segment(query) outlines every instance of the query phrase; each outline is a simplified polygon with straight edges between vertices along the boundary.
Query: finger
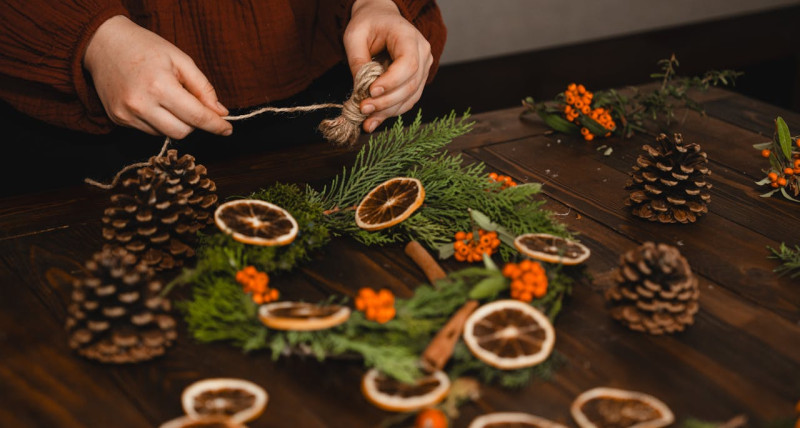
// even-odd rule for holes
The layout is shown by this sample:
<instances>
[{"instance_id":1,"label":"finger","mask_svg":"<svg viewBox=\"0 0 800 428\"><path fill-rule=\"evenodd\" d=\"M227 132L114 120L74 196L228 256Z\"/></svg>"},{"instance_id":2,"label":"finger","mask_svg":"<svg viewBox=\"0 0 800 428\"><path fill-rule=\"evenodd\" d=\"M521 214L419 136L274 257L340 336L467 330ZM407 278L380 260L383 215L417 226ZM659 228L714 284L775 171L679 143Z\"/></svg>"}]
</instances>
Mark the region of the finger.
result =
<instances>
[{"instance_id":1,"label":"finger","mask_svg":"<svg viewBox=\"0 0 800 428\"><path fill-rule=\"evenodd\" d=\"M424 83L418 76L408 81L400 87L393 91L376 98L370 98L363 100L360 106L363 114L370 114L392 109L394 107L398 107L415 94Z\"/></svg>"},{"instance_id":2,"label":"finger","mask_svg":"<svg viewBox=\"0 0 800 428\"><path fill-rule=\"evenodd\" d=\"M167 92L161 102L161 106L187 125L207 131L214 134L223 135L230 135L232 132L232 125L223 119L214 111L210 109L182 87L176 85Z\"/></svg>"},{"instance_id":3,"label":"finger","mask_svg":"<svg viewBox=\"0 0 800 428\"><path fill-rule=\"evenodd\" d=\"M389 51L392 57L392 62L386 71L371 84L370 89L370 94L374 97L378 97L385 93L391 92L395 90L417 75L420 67L420 59L416 42L399 42L394 49Z\"/></svg>"},{"instance_id":4,"label":"finger","mask_svg":"<svg viewBox=\"0 0 800 428\"><path fill-rule=\"evenodd\" d=\"M140 118L144 121L151 127L157 130L158 134L164 135L176 140L181 140L190 134L195 129L182 121L165 108L161 107L157 107L152 110L150 114L146 117Z\"/></svg>"},{"instance_id":5,"label":"finger","mask_svg":"<svg viewBox=\"0 0 800 428\"><path fill-rule=\"evenodd\" d=\"M344 39L344 45L351 73L354 77L361 68L364 65L372 60L372 54L370 50L370 45L367 31L358 29L346 32Z\"/></svg>"},{"instance_id":6,"label":"finger","mask_svg":"<svg viewBox=\"0 0 800 428\"><path fill-rule=\"evenodd\" d=\"M221 116L229 115L229 111L219 101L217 95L213 86L203 73L189 57L182 61L176 61L178 77L179 82L185 87L187 91L196 97L203 104Z\"/></svg>"},{"instance_id":7,"label":"finger","mask_svg":"<svg viewBox=\"0 0 800 428\"><path fill-rule=\"evenodd\" d=\"M164 135L142 119L137 118L126 126L132 127L140 130L146 133L151 135L160 136Z\"/></svg>"}]
</instances>

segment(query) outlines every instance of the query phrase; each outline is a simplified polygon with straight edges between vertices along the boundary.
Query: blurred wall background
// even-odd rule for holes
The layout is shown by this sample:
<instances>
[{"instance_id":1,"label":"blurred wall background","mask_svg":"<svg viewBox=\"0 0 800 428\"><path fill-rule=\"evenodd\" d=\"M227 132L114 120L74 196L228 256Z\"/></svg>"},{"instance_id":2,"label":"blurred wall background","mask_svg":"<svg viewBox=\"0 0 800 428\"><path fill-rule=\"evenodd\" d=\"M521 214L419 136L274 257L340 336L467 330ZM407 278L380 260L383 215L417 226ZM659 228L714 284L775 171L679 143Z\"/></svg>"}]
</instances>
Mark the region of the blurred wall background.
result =
<instances>
[{"instance_id":1,"label":"blurred wall background","mask_svg":"<svg viewBox=\"0 0 800 428\"><path fill-rule=\"evenodd\" d=\"M442 59L443 64L462 62L546 48L550 48L619 36L747 14L800 4L797 0L570 0L438 0L448 31L448 40ZM744 27L741 31L753 31Z\"/></svg>"}]
</instances>

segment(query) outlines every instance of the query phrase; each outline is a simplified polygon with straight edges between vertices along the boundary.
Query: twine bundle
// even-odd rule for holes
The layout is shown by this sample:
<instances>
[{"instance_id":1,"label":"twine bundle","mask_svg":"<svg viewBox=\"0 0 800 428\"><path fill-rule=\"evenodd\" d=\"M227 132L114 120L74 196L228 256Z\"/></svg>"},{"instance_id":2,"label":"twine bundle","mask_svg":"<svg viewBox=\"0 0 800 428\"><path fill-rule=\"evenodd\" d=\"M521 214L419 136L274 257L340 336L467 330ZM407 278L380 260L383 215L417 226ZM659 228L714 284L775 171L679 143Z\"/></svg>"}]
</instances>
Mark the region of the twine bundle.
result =
<instances>
[{"instance_id":1,"label":"twine bundle","mask_svg":"<svg viewBox=\"0 0 800 428\"><path fill-rule=\"evenodd\" d=\"M385 70L384 65L376 61L372 61L361 67L354 79L354 89L350 96L343 104L327 103L304 106L286 107L264 107L242 115L224 116L223 119L230 121L236 121L251 118L266 113L284 113L307 112L331 108L338 108L342 110L340 115L336 118L323 120L319 125L319 129L326 140L337 146L352 147L356 142L360 134L361 125L368 116L360 112L360 102L369 97L369 87ZM130 170L149 165L149 162L142 162L129 165L120 170L109 184L104 184L86 177L85 182L96 187L108 190L114 188L124 173ZM172 140L167 136L157 157L164 156Z\"/></svg>"}]
</instances>

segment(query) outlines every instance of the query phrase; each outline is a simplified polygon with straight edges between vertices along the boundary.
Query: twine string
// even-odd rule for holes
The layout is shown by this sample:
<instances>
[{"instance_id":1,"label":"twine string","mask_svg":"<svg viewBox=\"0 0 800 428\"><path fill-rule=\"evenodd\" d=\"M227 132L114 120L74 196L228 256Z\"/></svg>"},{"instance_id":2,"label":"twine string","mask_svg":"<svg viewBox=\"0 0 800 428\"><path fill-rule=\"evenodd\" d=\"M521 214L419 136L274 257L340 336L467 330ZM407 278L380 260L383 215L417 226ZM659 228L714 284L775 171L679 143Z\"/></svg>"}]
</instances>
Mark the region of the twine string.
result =
<instances>
[{"instance_id":1,"label":"twine string","mask_svg":"<svg viewBox=\"0 0 800 428\"><path fill-rule=\"evenodd\" d=\"M326 109L337 108L343 110L337 118L323 120L318 127L324 138L337 146L352 147L356 142L360 134L361 125L368 115L362 114L360 110L360 102L369 97L369 87L385 70L385 66L375 60L364 65L354 77L354 90L348 99L343 104L325 103L291 107L274 107L266 106L244 114L225 116L221 118L230 121L245 120L266 113L285 114L299 112L308 112ZM152 157L149 161L136 163L125 166L116 174L110 183L105 184L89 178L84 178L86 183L98 188L109 190L115 187L126 172L152 164ZM159 158L164 156L172 141L169 137L166 137L159 153L154 157Z\"/></svg>"}]
</instances>

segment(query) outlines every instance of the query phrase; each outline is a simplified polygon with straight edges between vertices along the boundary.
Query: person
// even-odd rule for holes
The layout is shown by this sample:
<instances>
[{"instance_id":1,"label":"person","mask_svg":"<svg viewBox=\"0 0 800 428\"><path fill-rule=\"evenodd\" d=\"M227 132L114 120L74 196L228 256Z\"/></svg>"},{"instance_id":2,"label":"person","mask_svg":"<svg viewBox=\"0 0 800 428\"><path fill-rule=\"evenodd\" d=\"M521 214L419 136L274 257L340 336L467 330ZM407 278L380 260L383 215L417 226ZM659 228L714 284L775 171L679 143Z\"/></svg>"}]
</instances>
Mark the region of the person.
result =
<instances>
[{"instance_id":1,"label":"person","mask_svg":"<svg viewBox=\"0 0 800 428\"><path fill-rule=\"evenodd\" d=\"M224 136L232 134L234 125L222 118L232 109L244 109L285 99L301 92L338 63L346 61L352 75L375 55L385 51L393 59L389 68L370 87L370 96L361 103L362 114L369 115L362 125L365 132L373 132L383 121L411 109L436 71L446 37L446 29L435 0L252 0L226 1L198 0L79 0L67 1L29 0L7 0L0 13L3 24L0 33L0 97L14 109L52 125L88 133L106 133L118 126L132 127L150 134L182 139L197 129Z\"/></svg>"}]
</instances>

